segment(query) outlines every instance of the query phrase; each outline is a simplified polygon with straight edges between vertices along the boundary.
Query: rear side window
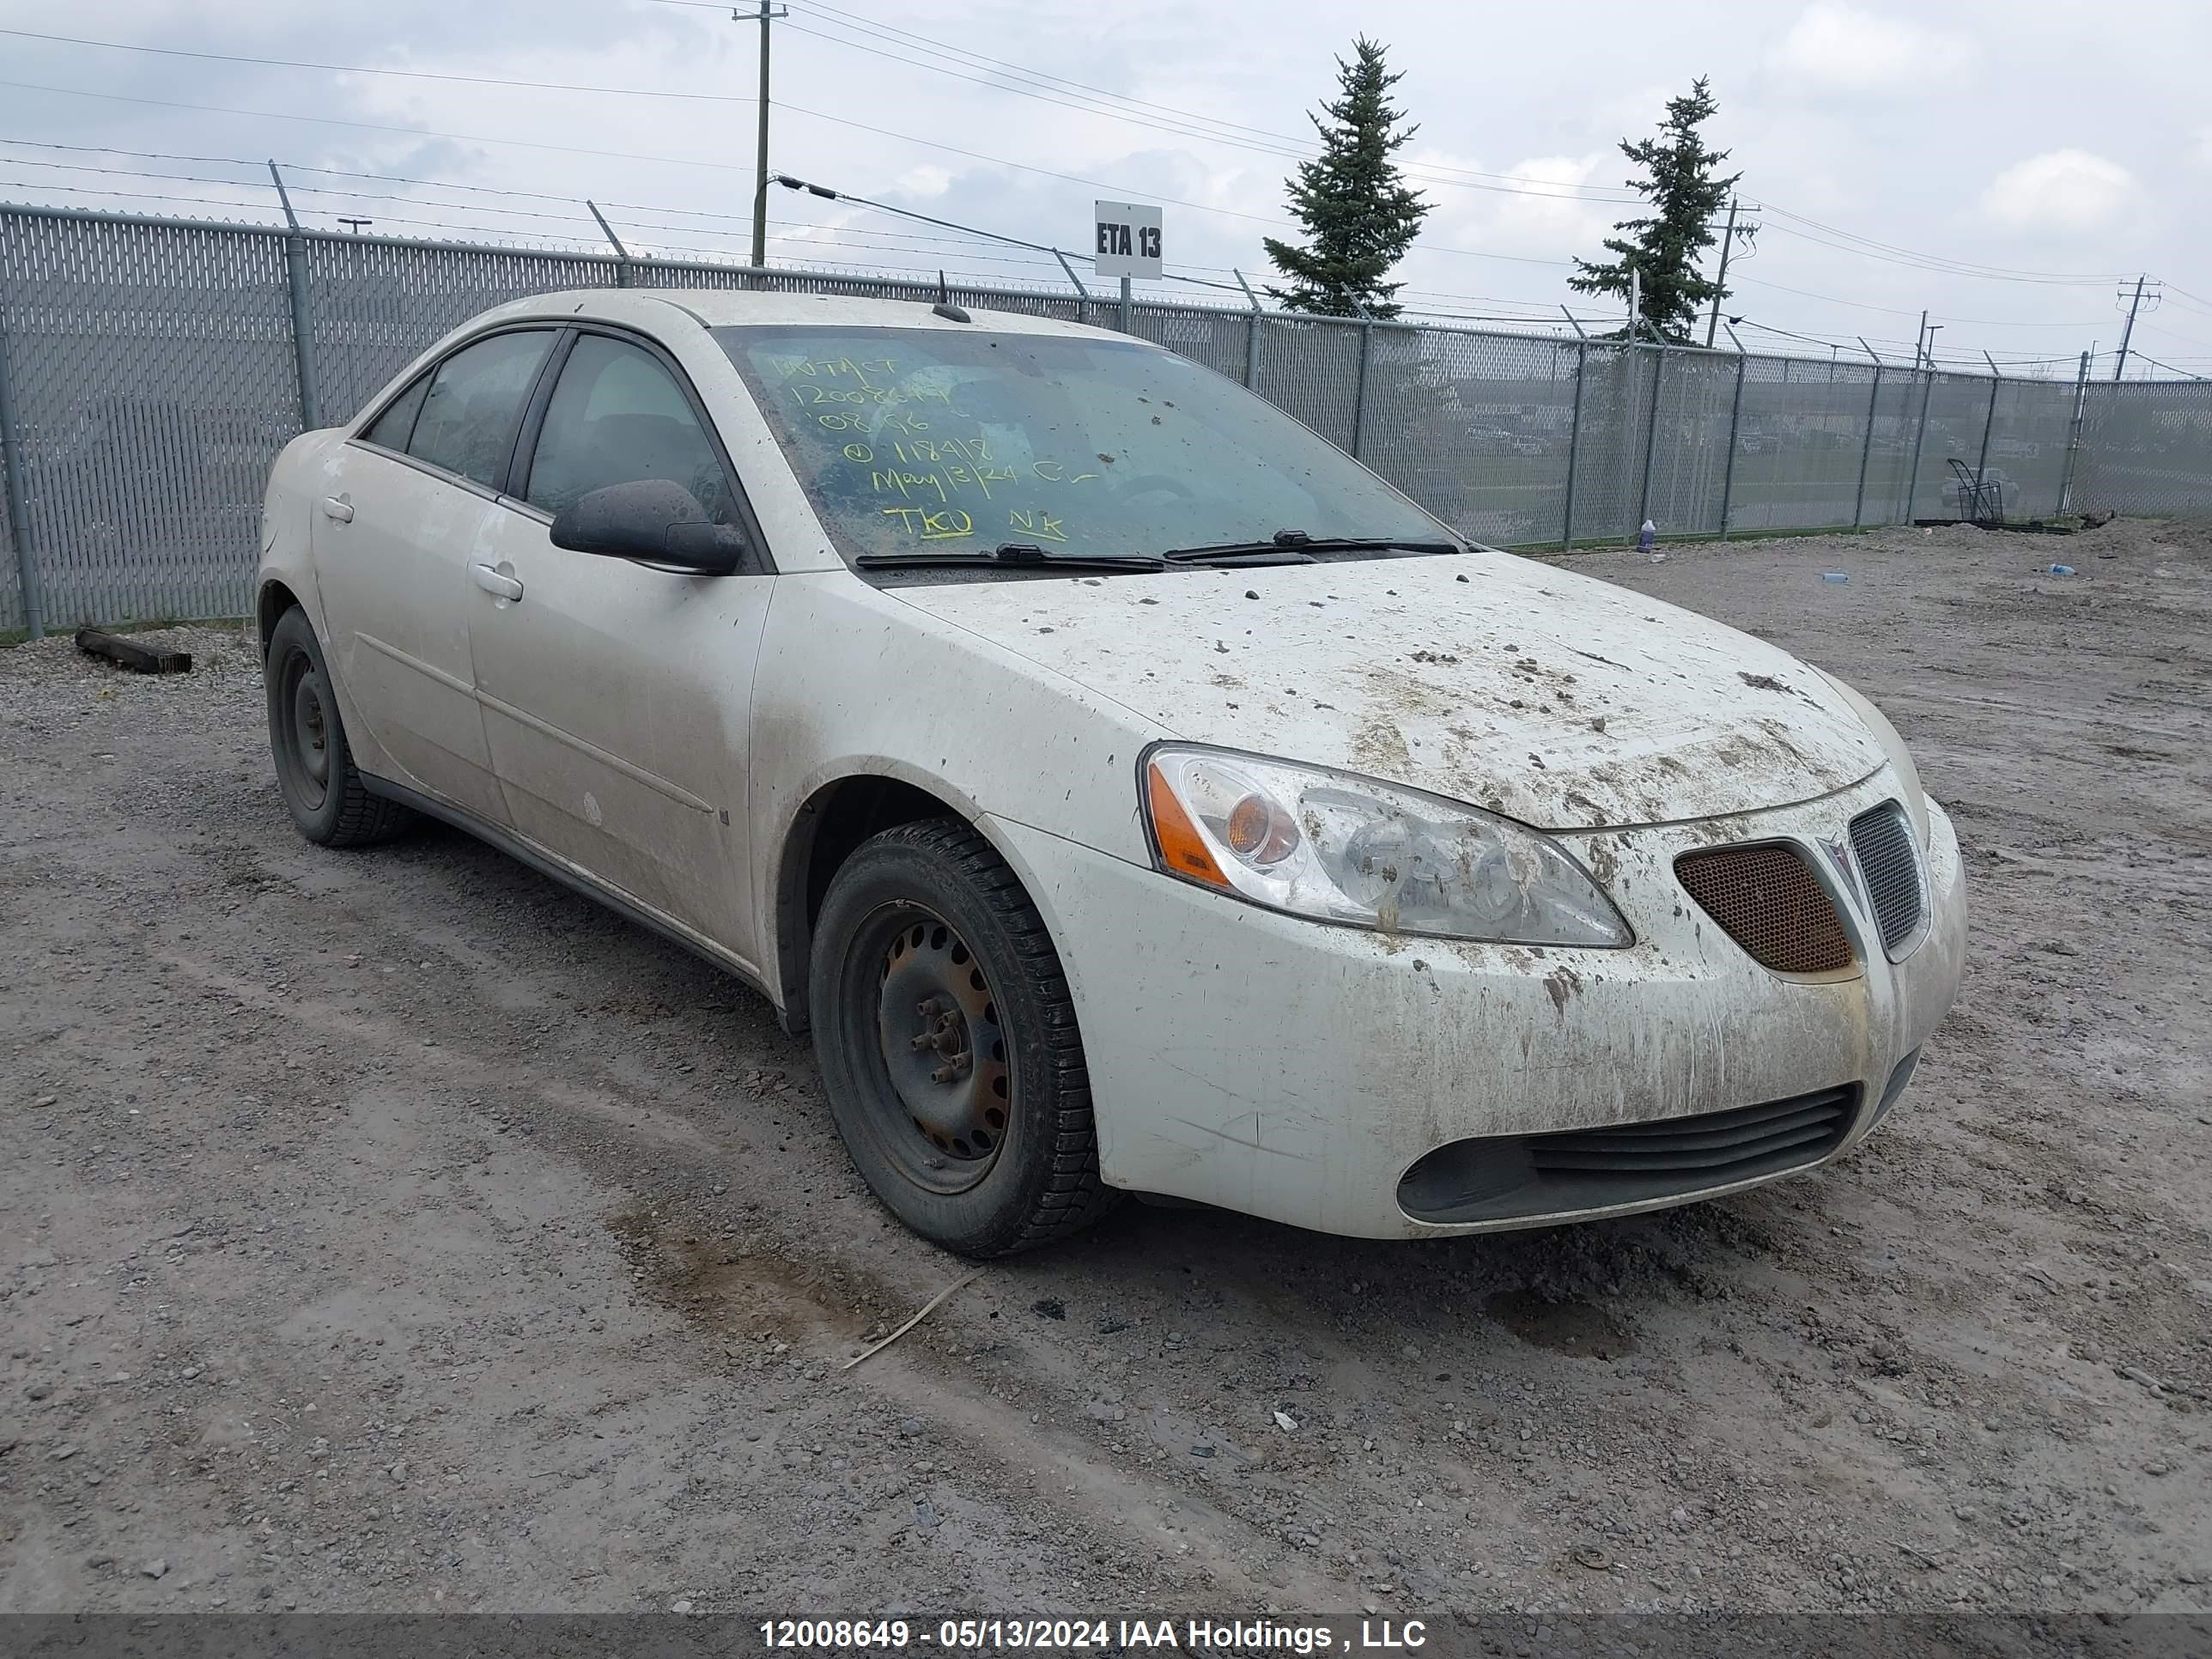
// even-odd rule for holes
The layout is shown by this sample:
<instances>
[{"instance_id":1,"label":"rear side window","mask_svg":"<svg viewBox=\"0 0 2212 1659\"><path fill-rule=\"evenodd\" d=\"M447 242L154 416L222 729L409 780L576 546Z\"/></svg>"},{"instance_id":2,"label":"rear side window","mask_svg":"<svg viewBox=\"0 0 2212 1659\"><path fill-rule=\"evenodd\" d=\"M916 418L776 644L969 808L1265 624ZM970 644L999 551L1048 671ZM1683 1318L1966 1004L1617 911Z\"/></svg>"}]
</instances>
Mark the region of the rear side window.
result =
<instances>
[{"instance_id":1,"label":"rear side window","mask_svg":"<svg viewBox=\"0 0 2212 1659\"><path fill-rule=\"evenodd\" d=\"M636 345L597 335L583 335L574 344L548 404L529 471L526 498L533 505L556 514L592 489L623 483L661 479L678 483L701 502L713 522L730 523L728 494L720 459L678 380L655 356Z\"/></svg>"},{"instance_id":2,"label":"rear side window","mask_svg":"<svg viewBox=\"0 0 2212 1659\"><path fill-rule=\"evenodd\" d=\"M362 434L364 441L404 454L430 381L430 374L428 371L415 380Z\"/></svg>"},{"instance_id":3,"label":"rear side window","mask_svg":"<svg viewBox=\"0 0 2212 1659\"><path fill-rule=\"evenodd\" d=\"M522 410L553 337L550 330L504 333L475 343L448 357L434 370L407 447L408 454L488 487L497 488Z\"/></svg>"}]
</instances>

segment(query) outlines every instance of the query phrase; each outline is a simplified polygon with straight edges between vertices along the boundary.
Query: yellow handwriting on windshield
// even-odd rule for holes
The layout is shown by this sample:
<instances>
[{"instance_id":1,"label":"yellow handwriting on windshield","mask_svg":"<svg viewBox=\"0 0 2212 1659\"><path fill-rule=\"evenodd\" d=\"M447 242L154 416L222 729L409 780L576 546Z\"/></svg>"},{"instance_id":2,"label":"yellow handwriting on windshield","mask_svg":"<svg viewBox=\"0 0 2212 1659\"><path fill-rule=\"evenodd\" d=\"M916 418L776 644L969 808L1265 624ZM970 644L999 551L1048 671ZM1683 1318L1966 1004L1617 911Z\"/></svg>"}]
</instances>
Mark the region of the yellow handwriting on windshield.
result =
<instances>
[{"instance_id":1,"label":"yellow handwriting on windshield","mask_svg":"<svg viewBox=\"0 0 2212 1659\"><path fill-rule=\"evenodd\" d=\"M867 377L872 374L889 377L896 372L894 360L888 357L857 361L847 356L828 359L809 358L799 362L790 372L792 375L818 379L850 376L863 388L872 386Z\"/></svg>"},{"instance_id":2,"label":"yellow handwriting on windshield","mask_svg":"<svg viewBox=\"0 0 2212 1659\"><path fill-rule=\"evenodd\" d=\"M1066 473L1065 464L1060 460L1048 459L1031 461L1031 470L1037 477L1047 482L1067 482L1073 483L1097 478L1100 475L1091 472L1080 472L1071 476Z\"/></svg>"},{"instance_id":3,"label":"yellow handwriting on windshield","mask_svg":"<svg viewBox=\"0 0 2212 1659\"><path fill-rule=\"evenodd\" d=\"M1066 542L1068 538L1064 532L1064 521L1048 514L1014 509L1010 511L1008 518L1009 527L1054 541Z\"/></svg>"},{"instance_id":4,"label":"yellow handwriting on windshield","mask_svg":"<svg viewBox=\"0 0 2212 1659\"><path fill-rule=\"evenodd\" d=\"M945 460L963 460L978 465L992 460L988 440L952 437L936 441L918 440L908 442L894 442L892 447L896 459L904 463L936 465Z\"/></svg>"},{"instance_id":5,"label":"yellow handwriting on windshield","mask_svg":"<svg viewBox=\"0 0 2212 1659\"><path fill-rule=\"evenodd\" d=\"M909 507L882 508L883 515L897 517L905 531L924 541L966 538L974 534L974 523L969 514L958 509L932 510Z\"/></svg>"}]
</instances>

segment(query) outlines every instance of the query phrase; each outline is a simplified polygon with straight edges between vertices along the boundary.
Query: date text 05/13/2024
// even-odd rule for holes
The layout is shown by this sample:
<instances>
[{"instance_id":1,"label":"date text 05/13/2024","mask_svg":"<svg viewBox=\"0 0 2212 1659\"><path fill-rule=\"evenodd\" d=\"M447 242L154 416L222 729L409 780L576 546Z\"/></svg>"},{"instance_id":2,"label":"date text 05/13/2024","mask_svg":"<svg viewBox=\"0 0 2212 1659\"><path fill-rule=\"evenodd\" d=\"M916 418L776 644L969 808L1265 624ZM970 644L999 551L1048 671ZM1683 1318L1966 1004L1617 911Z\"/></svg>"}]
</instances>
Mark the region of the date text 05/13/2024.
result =
<instances>
[{"instance_id":1,"label":"date text 05/13/2024","mask_svg":"<svg viewBox=\"0 0 2212 1659\"><path fill-rule=\"evenodd\" d=\"M1301 1654L1419 1650L1426 1644L1425 1626L1421 1620L1360 1620L1356 1632L1325 1626L1238 1620L1235 1620L1142 1619L1002 1619L941 1620L934 1629L907 1620L788 1619L762 1621L763 1644L771 1649L805 1650L900 1650L921 1646L953 1652L994 1650L1049 1651L1096 1648L1128 1651L1140 1649L1269 1650Z\"/></svg>"}]
</instances>

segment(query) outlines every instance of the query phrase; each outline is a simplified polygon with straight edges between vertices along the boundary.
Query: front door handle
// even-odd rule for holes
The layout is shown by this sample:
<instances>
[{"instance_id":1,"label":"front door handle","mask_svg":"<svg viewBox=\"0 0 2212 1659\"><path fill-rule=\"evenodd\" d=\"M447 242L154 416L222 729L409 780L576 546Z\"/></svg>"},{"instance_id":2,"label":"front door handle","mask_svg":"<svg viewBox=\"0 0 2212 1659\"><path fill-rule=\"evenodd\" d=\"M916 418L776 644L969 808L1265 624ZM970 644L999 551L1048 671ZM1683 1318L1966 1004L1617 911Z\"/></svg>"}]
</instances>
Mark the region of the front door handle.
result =
<instances>
[{"instance_id":1,"label":"front door handle","mask_svg":"<svg viewBox=\"0 0 2212 1659\"><path fill-rule=\"evenodd\" d=\"M519 601L524 594L524 584L518 579L504 574L491 566L477 562L471 567L474 581L477 586L497 598L511 601Z\"/></svg>"},{"instance_id":2,"label":"front door handle","mask_svg":"<svg viewBox=\"0 0 2212 1659\"><path fill-rule=\"evenodd\" d=\"M328 518L341 522L350 522L354 516L354 509L349 501L342 497L326 497L322 504L324 513Z\"/></svg>"}]
</instances>

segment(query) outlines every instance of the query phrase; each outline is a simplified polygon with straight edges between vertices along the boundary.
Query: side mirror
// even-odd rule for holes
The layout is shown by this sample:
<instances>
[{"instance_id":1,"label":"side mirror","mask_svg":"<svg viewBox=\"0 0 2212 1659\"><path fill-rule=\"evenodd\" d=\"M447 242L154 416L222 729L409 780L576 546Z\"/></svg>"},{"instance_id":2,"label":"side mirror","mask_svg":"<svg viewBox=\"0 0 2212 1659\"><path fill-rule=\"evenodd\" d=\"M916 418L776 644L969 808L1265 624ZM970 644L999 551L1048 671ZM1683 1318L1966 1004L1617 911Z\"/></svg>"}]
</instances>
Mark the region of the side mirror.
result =
<instances>
[{"instance_id":1,"label":"side mirror","mask_svg":"<svg viewBox=\"0 0 2212 1659\"><path fill-rule=\"evenodd\" d=\"M583 553L633 560L709 574L727 574L735 569L748 547L743 533L734 526L709 522L706 508L684 487L668 480L643 480L610 485L587 492L555 517L550 537L555 546Z\"/></svg>"}]
</instances>

